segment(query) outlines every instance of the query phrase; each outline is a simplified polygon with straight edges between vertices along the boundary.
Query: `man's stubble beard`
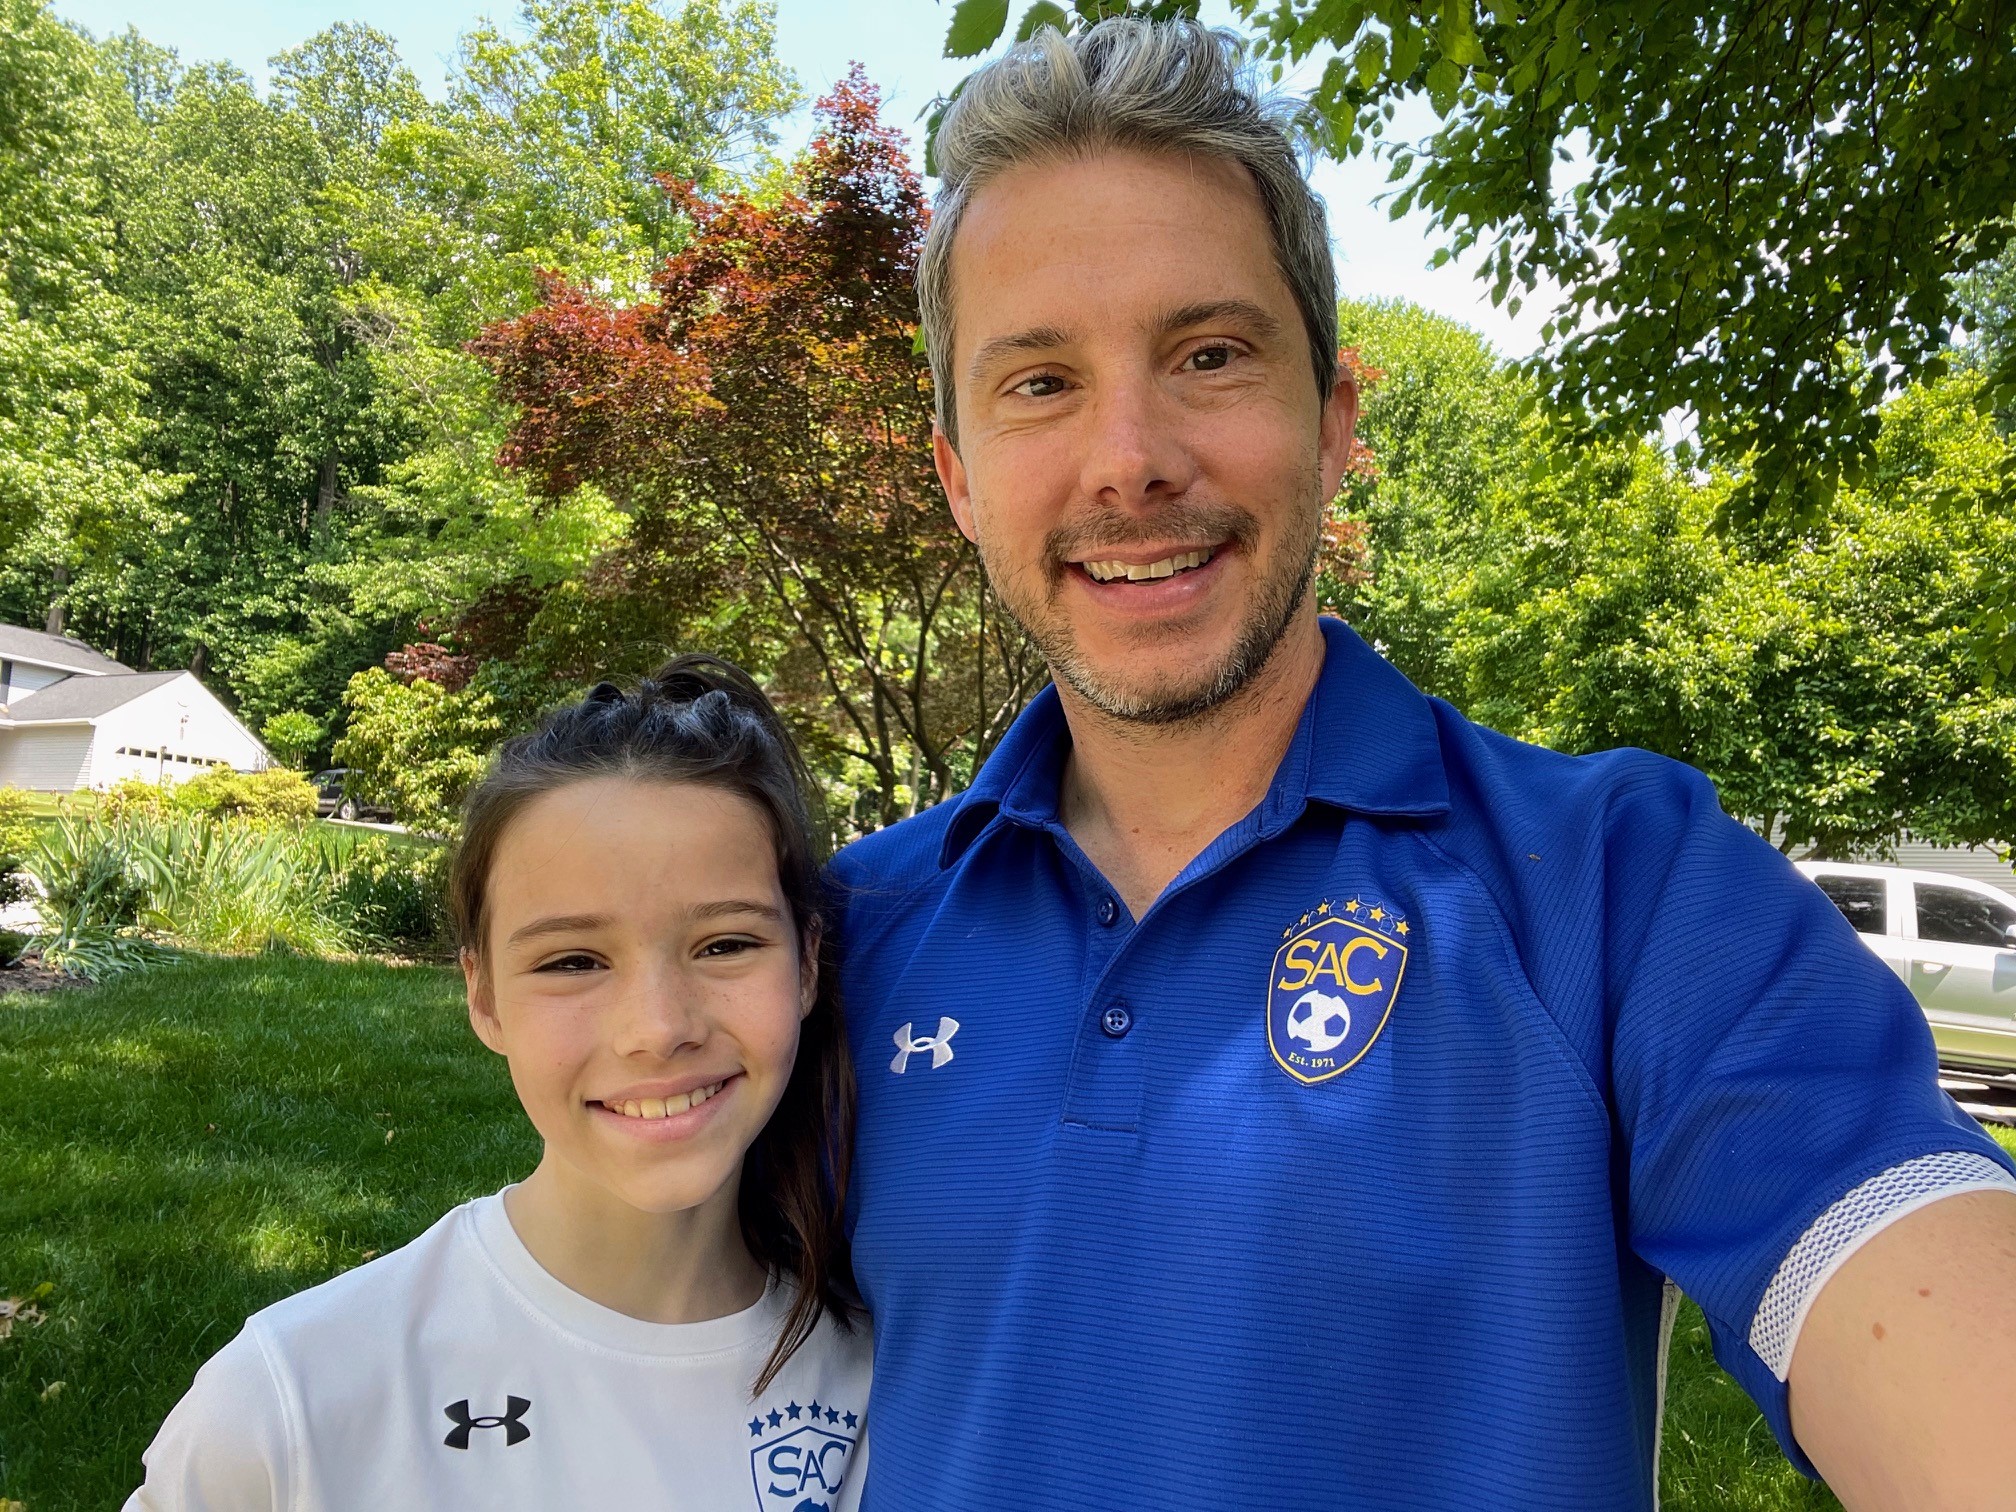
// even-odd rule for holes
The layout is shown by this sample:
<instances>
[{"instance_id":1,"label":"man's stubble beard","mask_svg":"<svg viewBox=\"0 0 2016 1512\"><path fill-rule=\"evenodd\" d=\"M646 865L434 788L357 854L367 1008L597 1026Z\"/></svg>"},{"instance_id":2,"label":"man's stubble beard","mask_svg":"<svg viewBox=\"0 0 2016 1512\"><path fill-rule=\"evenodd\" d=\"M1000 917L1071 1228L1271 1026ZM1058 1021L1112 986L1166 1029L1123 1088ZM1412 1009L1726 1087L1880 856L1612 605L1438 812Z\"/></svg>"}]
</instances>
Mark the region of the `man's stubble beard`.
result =
<instances>
[{"instance_id":1,"label":"man's stubble beard","mask_svg":"<svg viewBox=\"0 0 2016 1512\"><path fill-rule=\"evenodd\" d=\"M1260 532L1252 514L1235 506L1172 506L1147 522L1103 519L1060 528L1046 537L1044 563L1034 572L1004 571L981 544L983 564L999 600L1028 635L1056 679L1105 718L1122 725L1167 726L1202 720L1232 700L1261 673L1293 622L1313 582L1320 539L1321 503L1312 501L1307 512L1309 527L1300 540L1285 541L1266 571L1229 652L1194 678L1161 679L1156 686L1122 686L1117 678L1104 677L1082 656L1068 620L1056 612L1069 557L1092 547L1121 547L1155 540L1227 537L1250 557ZM1320 487L1313 470L1304 496L1313 501ZM1038 596L1041 612L1032 612L1027 599ZM1034 577L1035 595L1024 593Z\"/></svg>"}]
</instances>

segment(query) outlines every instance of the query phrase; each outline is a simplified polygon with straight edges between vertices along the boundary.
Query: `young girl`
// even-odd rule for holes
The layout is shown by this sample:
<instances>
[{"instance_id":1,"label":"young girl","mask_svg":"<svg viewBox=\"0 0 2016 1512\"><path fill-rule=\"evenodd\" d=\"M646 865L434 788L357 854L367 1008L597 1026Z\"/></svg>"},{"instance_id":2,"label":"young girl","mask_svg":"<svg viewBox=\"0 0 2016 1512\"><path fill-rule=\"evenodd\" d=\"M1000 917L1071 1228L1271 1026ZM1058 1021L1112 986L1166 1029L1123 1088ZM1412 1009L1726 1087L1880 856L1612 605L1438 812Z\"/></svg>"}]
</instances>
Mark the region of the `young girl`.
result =
<instances>
[{"instance_id":1,"label":"young girl","mask_svg":"<svg viewBox=\"0 0 2016 1512\"><path fill-rule=\"evenodd\" d=\"M829 1512L856 1506L865 1467L871 1345L851 1323L838 1211L847 1171L853 1086L831 974L822 970L817 868L797 751L766 698L740 671L708 657L680 657L629 697L608 683L503 748L469 800L450 887L472 1026L503 1057L545 1154L524 1182L455 1209L403 1249L261 1311L202 1369L146 1454L147 1477L127 1512L380 1512L389 1508L567 1509L593 1507Z\"/></svg>"}]
</instances>

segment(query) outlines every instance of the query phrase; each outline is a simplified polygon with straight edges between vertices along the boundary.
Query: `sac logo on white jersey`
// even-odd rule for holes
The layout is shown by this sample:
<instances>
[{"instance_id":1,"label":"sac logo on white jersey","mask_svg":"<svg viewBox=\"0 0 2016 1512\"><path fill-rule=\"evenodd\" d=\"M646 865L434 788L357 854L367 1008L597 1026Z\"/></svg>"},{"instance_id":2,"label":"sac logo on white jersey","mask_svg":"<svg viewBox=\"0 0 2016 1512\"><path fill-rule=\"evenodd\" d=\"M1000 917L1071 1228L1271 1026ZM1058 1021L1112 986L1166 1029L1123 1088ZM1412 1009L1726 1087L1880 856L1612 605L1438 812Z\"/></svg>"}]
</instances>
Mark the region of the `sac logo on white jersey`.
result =
<instances>
[{"instance_id":1,"label":"sac logo on white jersey","mask_svg":"<svg viewBox=\"0 0 2016 1512\"><path fill-rule=\"evenodd\" d=\"M837 1504L851 1454L858 1441L860 1414L813 1401L807 1409L794 1399L781 1411L760 1412L750 1421L751 1436L761 1440L749 1450L757 1506L761 1512L831 1512Z\"/></svg>"},{"instance_id":2,"label":"sac logo on white jersey","mask_svg":"<svg viewBox=\"0 0 2016 1512\"><path fill-rule=\"evenodd\" d=\"M899 1051L890 1064L890 1070L897 1075L904 1074L912 1055L929 1052L931 1069L940 1068L955 1058L951 1040L961 1026L951 1017L940 1016L936 1034L919 1038L914 1035L914 1023L905 1023L894 1033L893 1040Z\"/></svg>"}]
</instances>

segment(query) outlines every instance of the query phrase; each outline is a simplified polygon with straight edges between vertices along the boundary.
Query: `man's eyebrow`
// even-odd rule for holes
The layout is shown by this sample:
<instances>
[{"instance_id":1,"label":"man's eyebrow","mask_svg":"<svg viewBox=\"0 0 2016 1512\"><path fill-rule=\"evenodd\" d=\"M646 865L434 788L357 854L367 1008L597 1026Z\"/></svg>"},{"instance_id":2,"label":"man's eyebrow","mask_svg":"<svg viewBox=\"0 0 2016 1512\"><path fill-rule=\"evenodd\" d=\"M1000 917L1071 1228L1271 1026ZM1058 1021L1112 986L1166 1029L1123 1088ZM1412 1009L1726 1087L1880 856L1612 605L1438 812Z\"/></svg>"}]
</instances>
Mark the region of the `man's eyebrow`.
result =
<instances>
[{"instance_id":1,"label":"man's eyebrow","mask_svg":"<svg viewBox=\"0 0 2016 1512\"><path fill-rule=\"evenodd\" d=\"M1002 358L1019 354L1053 350L1068 344L1072 339L1071 334L1052 326L1035 326L1022 331L993 338L982 344L969 366L969 376L977 379Z\"/></svg>"},{"instance_id":2,"label":"man's eyebrow","mask_svg":"<svg viewBox=\"0 0 2016 1512\"><path fill-rule=\"evenodd\" d=\"M1229 322L1242 325L1263 338L1270 338L1281 334L1281 322L1265 309L1250 301L1235 298L1192 303L1167 312L1157 323L1157 333L1165 335L1194 326Z\"/></svg>"},{"instance_id":3,"label":"man's eyebrow","mask_svg":"<svg viewBox=\"0 0 2016 1512\"><path fill-rule=\"evenodd\" d=\"M607 926L610 921L604 914L550 916L532 921L512 932L505 942L507 946L550 935L586 932Z\"/></svg>"}]
</instances>

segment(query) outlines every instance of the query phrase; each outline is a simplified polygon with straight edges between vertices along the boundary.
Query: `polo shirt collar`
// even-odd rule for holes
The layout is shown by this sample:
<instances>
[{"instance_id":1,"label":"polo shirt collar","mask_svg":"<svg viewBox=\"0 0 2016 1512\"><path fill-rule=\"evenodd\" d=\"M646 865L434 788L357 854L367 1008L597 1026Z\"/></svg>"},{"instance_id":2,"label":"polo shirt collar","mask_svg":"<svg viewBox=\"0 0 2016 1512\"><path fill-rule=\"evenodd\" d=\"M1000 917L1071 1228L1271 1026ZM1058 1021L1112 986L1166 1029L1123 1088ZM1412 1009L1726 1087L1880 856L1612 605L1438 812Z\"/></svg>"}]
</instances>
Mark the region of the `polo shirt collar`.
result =
<instances>
[{"instance_id":1,"label":"polo shirt collar","mask_svg":"<svg viewBox=\"0 0 2016 1512\"><path fill-rule=\"evenodd\" d=\"M1263 833L1278 833L1312 801L1361 814L1393 818L1432 818L1449 810L1448 788L1434 715L1428 699L1341 620L1325 617L1318 621L1326 644L1323 668L1260 811ZM940 867L952 865L996 817L1038 828L1055 821L1070 733L1055 689L1047 686L1018 717L960 802L940 847Z\"/></svg>"}]
</instances>

